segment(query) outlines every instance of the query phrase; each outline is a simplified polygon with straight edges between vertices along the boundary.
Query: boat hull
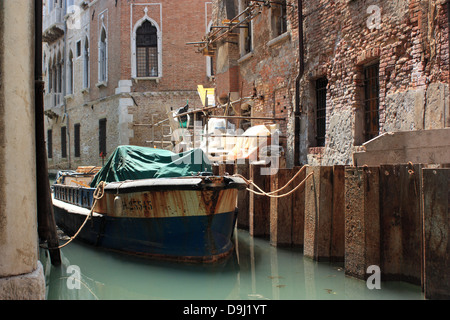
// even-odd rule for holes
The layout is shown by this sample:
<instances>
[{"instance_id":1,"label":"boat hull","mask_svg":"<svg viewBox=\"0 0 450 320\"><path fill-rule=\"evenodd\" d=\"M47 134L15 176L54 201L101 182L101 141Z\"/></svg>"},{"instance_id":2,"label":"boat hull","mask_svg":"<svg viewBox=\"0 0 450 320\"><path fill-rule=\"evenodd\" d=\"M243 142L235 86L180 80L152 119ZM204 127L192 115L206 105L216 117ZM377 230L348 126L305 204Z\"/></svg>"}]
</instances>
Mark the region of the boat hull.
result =
<instances>
[{"instance_id":1,"label":"boat hull","mask_svg":"<svg viewBox=\"0 0 450 320\"><path fill-rule=\"evenodd\" d=\"M168 187L155 186L145 187L142 183L137 187L123 184L106 187L104 195L97 203L94 209L94 214L79 233L77 239L99 247L123 252L173 260L205 262L213 262L225 257L232 252L233 246L232 238L237 216L236 204L237 194L237 187L225 187L216 185L202 186L197 182L194 189L184 180L181 185ZM77 232L91 210L76 204L84 202L74 200L72 204L55 199L53 200L56 223L65 233L71 236ZM61 187L55 188L55 194L62 195ZM72 191L82 197L84 193L74 190ZM67 193L64 198L70 199Z\"/></svg>"}]
</instances>

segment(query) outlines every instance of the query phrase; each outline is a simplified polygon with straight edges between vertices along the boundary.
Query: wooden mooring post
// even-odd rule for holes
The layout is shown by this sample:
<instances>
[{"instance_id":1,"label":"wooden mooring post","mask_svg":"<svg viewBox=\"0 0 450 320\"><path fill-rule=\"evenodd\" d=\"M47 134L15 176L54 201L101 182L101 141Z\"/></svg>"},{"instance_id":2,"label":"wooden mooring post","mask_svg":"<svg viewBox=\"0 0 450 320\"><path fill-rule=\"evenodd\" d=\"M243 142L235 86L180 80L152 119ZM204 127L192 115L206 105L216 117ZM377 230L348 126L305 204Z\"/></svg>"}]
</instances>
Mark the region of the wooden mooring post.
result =
<instances>
[{"instance_id":1,"label":"wooden mooring post","mask_svg":"<svg viewBox=\"0 0 450 320\"><path fill-rule=\"evenodd\" d=\"M274 246L286 246L303 247L304 231L305 194L305 182L304 184L291 194L285 197L277 198L271 198L270 203L270 243ZM271 176L271 192L284 187L295 175L299 174L288 186L276 195L283 195L295 189L306 177L306 170L301 171L302 167L295 167L291 169L279 169L276 173Z\"/></svg>"},{"instance_id":2,"label":"wooden mooring post","mask_svg":"<svg viewBox=\"0 0 450 320\"><path fill-rule=\"evenodd\" d=\"M383 280L399 280L409 282L417 285L421 285L422 262L422 249L421 251L422 240L421 196L420 195L421 185L420 177L422 165L403 164L399 165L380 165L380 179L379 183L380 191L380 255L381 263L380 267Z\"/></svg>"},{"instance_id":3,"label":"wooden mooring post","mask_svg":"<svg viewBox=\"0 0 450 320\"><path fill-rule=\"evenodd\" d=\"M450 193L450 169L424 169L422 174L423 180L422 194L423 200L423 236L424 266L423 270L424 282L424 290L425 298L430 299L450 299Z\"/></svg>"},{"instance_id":4,"label":"wooden mooring post","mask_svg":"<svg viewBox=\"0 0 450 320\"><path fill-rule=\"evenodd\" d=\"M304 251L304 255L317 261L343 261L344 257L344 172L345 166L322 166L320 167L309 167L306 172L306 176L313 172L312 178L307 181L305 187Z\"/></svg>"},{"instance_id":5,"label":"wooden mooring post","mask_svg":"<svg viewBox=\"0 0 450 320\"><path fill-rule=\"evenodd\" d=\"M249 201L250 197L249 192L245 189L238 191L238 216L237 225L239 229L249 230ZM245 161L238 161L236 164L235 173L241 175L249 180L250 175L249 172L249 162L247 158Z\"/></svg>"},{"instance_id":6,"label":"wooden mooring post","mask_svg":"<svg viewBox=\"0 0 450 320\"><path fill-rule=\"evenodd\" d=\"M258 237L270 237L270 198L262 195L257 195L250 191L249 200L249 232L251 236ZM262 174L262 169L267 169L269 165L263 164L250 164L249 167L250 180L265 192L270 191L270 186L271 176ZM259 192L253 185L249 189Z\"/></svg>"}]
</instances>

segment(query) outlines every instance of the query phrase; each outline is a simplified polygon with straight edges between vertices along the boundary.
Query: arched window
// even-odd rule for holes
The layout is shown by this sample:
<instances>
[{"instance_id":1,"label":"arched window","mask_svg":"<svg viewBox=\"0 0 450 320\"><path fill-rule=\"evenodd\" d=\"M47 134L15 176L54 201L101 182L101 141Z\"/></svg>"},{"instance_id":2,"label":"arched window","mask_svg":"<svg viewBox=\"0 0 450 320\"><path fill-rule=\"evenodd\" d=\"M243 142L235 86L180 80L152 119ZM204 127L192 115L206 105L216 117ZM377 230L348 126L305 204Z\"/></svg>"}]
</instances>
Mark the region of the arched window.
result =
<instances>
[{"instance_id":1,"label":"arched window","mask_svg":"<svg viewBox=\"0 0 450 320\"><path fill-rule=\"evenodd\" d=\"M89 88L89 44L88 39L86 36L85 42L83 55L84 57L84 62L83 83L83 87L84 89Z\"/></svg>"},{"instance_id":2,"label":"arched window","mask_svg":"<svg viewBox=\"0 0 450 320\"><path fill-rule=\"evenodd\" d=\"M159 73L158 70L158 40L157 29L150 21L146 20L136 31L136 65L137 77L157 77Z\"/></svg>"},{"instance_id":3,"label":"arched window","mask_svg":"<svg viewBox=\"0 0 450 320\"><path fill-rule=\"evenodd\" d=\"M107 39L106 32L105 28L102 28L100 40L99 45L99 74L98 79L100 83L106 82L107 80Z\"/></svg>"},{"instance_id":4,"label":"arched window","mask_svg":"<svg viewBox=\"0 0 450 320\"><path fill-rule=\"evenodd\" d=\"M68 94L72 94L74 93L74 89L73 76L74 76L73 69L73 53L70 49L68 62L67 79L67 92Z\"/></svg>"}]
</instances>

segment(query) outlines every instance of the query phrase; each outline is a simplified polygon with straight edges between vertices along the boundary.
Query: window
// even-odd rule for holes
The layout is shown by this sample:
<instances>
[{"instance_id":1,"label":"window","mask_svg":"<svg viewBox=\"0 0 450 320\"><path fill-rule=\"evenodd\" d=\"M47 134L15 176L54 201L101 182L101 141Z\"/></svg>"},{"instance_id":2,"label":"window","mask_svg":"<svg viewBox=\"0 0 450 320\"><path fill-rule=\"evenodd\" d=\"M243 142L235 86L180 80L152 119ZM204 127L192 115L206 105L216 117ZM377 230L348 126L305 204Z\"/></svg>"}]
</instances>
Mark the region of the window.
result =
<instances>
[{"instance_id":1,"label":"window","mask_svg":"<svg viewBox=\"0 0 450 320\"><path fill-rule=\"evenodd\" d=\"M66 0L66 13L68 14L72 13L73 8L74 4L74 0Z\"/></svg>"},{"instance_id":2,"label":"window","mask_svg":"<svg viewBox=\"0 0 450 320\"><path fill-rule=\"evenodd\" d=\"M364 133L364 137L365 141L370 140L379 135L379 62L370 66L364 67Z\"/></svg>"},{"instance_id":3,"label":"window","mask_svg":"<svg viewBox=\"0 0 450 320\"><path fill-rule=\"evenodd\" d=\"M69 94L73 94L74 92L74 86L73 79L74 75L73 68L73 54L72 50L70 50L69 55L67 75L67 93Z\"/></svg>"},{"instance_id":4,"label":"window","mask_svg":"<svg viewBox=\"0 0 450 320\"><path fill-rule=\"evenodd\" d=\"M99 45L99 73L98 80L101 84L102 83L107 81L107 37L105 28L103 26L101 33L101 35Z\"/></svg>"},{"instance_id":5,"label":"window","mask_svg":"<svg viewBox=\"0 0 450 320\"><path fill-rule=\"evenodd\" d=\"M328 82L326 78L321 78L316 81L316 135L317 147L321 147L325 146L326 124L326 106L327 86Z\"/></svg>"},{"instance_id":6,"label":"window","mask_svg":"<svg viewBox=\"0 0 450 320\"><path fill-rule=\"evenodd\" d=\"M74 156L76 157L80 157L80 124L75 124L74 127Z\"/></svg>"},{"instance_id":7,"label":"window","mask_svg":"<svg viewBox=\"0 0 450 320\"><path fill-rule=\"evenodd\" d=\"M67 158L67 132L66 127L61 127L61 157L63 158Z\"/></svg>"},{"instance_id":8,"label":"window","mask_svg":"<svg viewBox=\"0 0 450 320\"><path fill-rule=\"evenodd\" d=\"M83 87L84 89L89 88L89 43L87 37L85 40L84 51L83 56L84 54L84 60L83 83Z\"/></svg>"},{"instance_id":9,"label":"window","mask_svg":"<svg viewBox=\"0 0 450 320\"><path fill-rule=\"evenodd\" d=\"M240 33L241 31L241 56L245 55L251 52L252 52L253 48L252 33L252 22L249 18L247 21L248 22L243 24ZM250 4L250 0L241 0L240 5L240 12L244 12L248 7ZM245 15L241 16L241 21L244 19L248 18L248 16L252 13L248 11Z\"/></svg>"},{"instance_id":10,"label":"window","mask_svg":"<svg viewBox=\"0 0 450 320\"><path fill-rule=\"evenodd\" d=\"M157 29L150 21L146 20L136 31L136 63L137 77L158 77L158 42Z\"/></svg>"},{"instance_id":11,"label":"window","mask_svg":"<svg viewBox=\"0 0 450 320\"><path fill-rule=\"evenodd\" d=\"M106 152L106 128L107 119L100 119L99 122L99 155L105 157L107 153Z\"/></svg>"},{"instance_id":12,"label":"window","mask_svg":"<svg viewBox=\"0 0 450 320\"><path fill-rule=\"evenodd\" d=\"M51 130L47 130L47 146L48 158L53 158L53 154L52 137L52 130L50 129Z\"/></svg>"},{"instance_id":13,"label":"window","mask_svg":"<svg viewBox=\"0 0 450 320\"><path fill-rule=\"evenodd\" d=\"M76 47L76 56L77 58L81 56L81 40L79 40L78 42L77 40Z\"/></svg>"},{"instance_id":14,"label":"window","mask_svg":"<svg viewBox=\"0 0 450 320\"><path fill-rule=\"evenodd\" d=\"M206 59L206 65L207 69L206 71L207 77L213 77L214 75L214 61L213 56L207 56ZM212 31L212 21L210 21L208 25L207 31L208 33Z\"/></svg>"},{"instance_id":15,"label":"window","mask_svg":"<svg viewBox=\"0 0 450 320\"><path fill-rule=\"evenodd\" d=\"M282 0L280 1L272 4L272 13L271 17L272 29L272 35L274 38L286 32L287 30L287 17L286 4L286 0Z\"/></svg>"}]
</instances>

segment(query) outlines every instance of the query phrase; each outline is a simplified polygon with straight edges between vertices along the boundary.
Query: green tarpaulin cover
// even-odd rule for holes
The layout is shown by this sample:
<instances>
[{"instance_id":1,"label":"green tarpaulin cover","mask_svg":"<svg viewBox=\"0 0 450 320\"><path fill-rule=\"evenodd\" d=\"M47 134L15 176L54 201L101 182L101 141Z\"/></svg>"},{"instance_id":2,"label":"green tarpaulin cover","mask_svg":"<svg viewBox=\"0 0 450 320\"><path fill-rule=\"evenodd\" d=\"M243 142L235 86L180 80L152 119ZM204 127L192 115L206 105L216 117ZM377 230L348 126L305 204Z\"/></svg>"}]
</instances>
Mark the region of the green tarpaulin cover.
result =
<instances>
[{"instance_id":1,"label":"green tarpaulin cover","mask_svg":"<svg viewBox=\"0 0 450 320\"><path fill-rule=\"evenodd\" d=\"M212 168L202 149L196 149L178 154L167 150L158 149L134 146L119 146L110 157L105 165L96 175L91 183L91 187L96 187L101 181L108 182L115 182L129 180L134 180L156 178L181 177L195 175L200 172L211 172Z\"/></svg>"}]
</instances>

